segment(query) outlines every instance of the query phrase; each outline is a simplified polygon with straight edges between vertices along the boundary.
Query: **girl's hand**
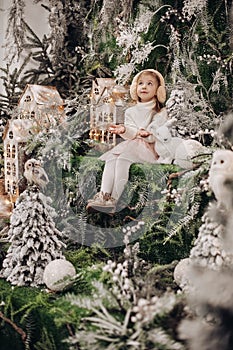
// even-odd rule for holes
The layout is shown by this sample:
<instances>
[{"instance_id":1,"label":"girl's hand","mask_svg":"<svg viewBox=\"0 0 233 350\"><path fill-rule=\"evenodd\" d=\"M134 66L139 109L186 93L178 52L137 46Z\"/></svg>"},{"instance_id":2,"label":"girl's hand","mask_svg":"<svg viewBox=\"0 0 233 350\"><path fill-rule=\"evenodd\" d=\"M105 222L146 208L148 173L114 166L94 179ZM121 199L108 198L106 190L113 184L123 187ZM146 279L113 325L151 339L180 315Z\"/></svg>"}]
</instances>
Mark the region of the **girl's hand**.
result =
<instances>
[{"instance_id":1,"label":"girl's hand","mask_svg":"<svg viewBox=\"0 0 233 350\"><path fill-rule=\"evenodd\" d=\"M125 126L123 125L110 125L108 129L112 134L117 134L119 135L124 133L125 131Z\"/></svg>"},{"instance_id":2,"label":"girl's hand","mask_svg":"<svg viewBox=\"0 0 233 350\"><path fill-rule=\"evenodd\" d=\"M141 137L147 137L152 134L148 131L143 129L139 129L137 135Z\"/></svg>"}]
</instances>

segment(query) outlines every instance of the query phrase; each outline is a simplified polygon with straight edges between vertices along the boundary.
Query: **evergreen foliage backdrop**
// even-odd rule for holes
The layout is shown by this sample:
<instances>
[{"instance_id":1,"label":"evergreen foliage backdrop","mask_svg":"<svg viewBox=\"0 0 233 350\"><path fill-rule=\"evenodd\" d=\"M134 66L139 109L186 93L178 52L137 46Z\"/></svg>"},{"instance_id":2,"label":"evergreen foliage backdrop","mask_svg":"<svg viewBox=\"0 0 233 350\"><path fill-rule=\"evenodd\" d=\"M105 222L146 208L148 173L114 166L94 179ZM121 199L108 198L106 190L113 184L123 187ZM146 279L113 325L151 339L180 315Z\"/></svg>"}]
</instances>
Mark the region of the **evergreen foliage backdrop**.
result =
<instances>
[{"instance_id":1,"label":"evergreen foliage backdrop","mask_svg":"<svg viewBox=\"0 0 233 350\"><path fill-rule=\"evenodd\" d=\"M100 0L34 0L33 3L43 7L47 14L49 32L40 38L25 17L26 0L13 0L9 5L8 22L5 43L5 59L0 66L0 77L4 88L0 96L1 135L8 119L18 117L17 102L26 84L54 85L65 101L66 125L55 125L48 133L42 130L31 138L24 148L27 154L42 160L50 181L46 190L58 215L54 221L66 242L65 257L77 267L77 279L68 291L52 294L30 287L13 287L2 278L0 292L0 338L5 350L10 350L13 343L16 350L104 349L125 350L220 349L219 338L225 337L220 350L232 350L232 330L228 327L232 320L231 267L226 264L225 270L209 271L207 277L209 285L205 283L205 275L194 268L189 276L200 291L188 300L185 293L174 280L173 271L179 260L189 256L191 249L197 260L203 253L203 246L199 244L193 248L196 238L204 234L210 241L217 232L210 228L223 226L218 206L210 213L204 214L214 197L208 186L208 173L212 154L216 148L232 149L232 90L233 6L231 0ZM99 188L103 164L97 157L105 150L89 139L89 123L90 93L93 80L99 77L114 77L118 84L130 84L134 74L145 68L155 68L162 73L166 81L168 97L166 105L170 117L177 117L177 122L172 131L174 135L199 140L206 148L206 153L195 160L195 167L187 172L173 165L154 166L134 164L130 171L130 180L124 195L130 199L128 207L113 217L102 214L88 214L85 209L87 198ZM232 222L229 213L224 213L226 242L229 246L229 256L232 251L232 242L229 238ZM1 265L10 242L1 237ZM226 303L219 299L219 275L226 291ZM207 288L212 288L211 301L206 299ZM198 310L193 307L194 300L201 306ZM1 224L4 229L7 224L3 219ZM210 246L207 253L214 255ZM210 227L211 220L218 220ZM205 321L205 327L199 326Z\"/></svg>"}]
</instances>

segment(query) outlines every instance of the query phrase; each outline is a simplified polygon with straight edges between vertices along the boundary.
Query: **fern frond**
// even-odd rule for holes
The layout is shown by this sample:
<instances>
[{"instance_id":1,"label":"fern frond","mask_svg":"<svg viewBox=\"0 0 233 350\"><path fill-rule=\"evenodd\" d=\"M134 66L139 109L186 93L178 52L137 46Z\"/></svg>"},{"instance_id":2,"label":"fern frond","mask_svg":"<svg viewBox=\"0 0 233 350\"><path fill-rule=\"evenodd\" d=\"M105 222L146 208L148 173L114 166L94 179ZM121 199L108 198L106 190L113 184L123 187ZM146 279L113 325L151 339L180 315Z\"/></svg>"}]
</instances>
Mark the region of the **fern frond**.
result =
<instances>
[{"instance_id":1,"label":"fern frond","mask_svg":"<svg viewBox=\"0 0 233 350\"><path fill-rule=\"evenodd\" d=\"M44 326L43 328L41 338L41 340L37 341L33 346L35 350L57 350L57 348L53 337Z\"/></svg>"},{"instance_id":2,"label":"fern frond","mask_svg":"<svg viewBox=\"0 0 233 350\"><path fill-rule=\"evenodd\" d=\"M168 235L165 239L163 244L166 244L171 238L179 233L184 229L188 227L191 223L193 221L194 217L193 213L189 212L187 215L180 219L175 223L176 224L172 223L172 228L170 229L168 223L167 230L168 231L169 231ZM195 213L196 215L196 210Z\"/></svg>"},{"instance_id":3,"label":"fern frond","mask_svg":"<svg viewBox=\"0 0 233 350\"><path fill-rule=\"evenodd\" d=\"M25 342L25 350L31 350L33 342L33 338L37 327L36 328L36 323L32 313L29 313L25 318L25 324L26 334L27 336Z\"/></svg>"}]
</instances>

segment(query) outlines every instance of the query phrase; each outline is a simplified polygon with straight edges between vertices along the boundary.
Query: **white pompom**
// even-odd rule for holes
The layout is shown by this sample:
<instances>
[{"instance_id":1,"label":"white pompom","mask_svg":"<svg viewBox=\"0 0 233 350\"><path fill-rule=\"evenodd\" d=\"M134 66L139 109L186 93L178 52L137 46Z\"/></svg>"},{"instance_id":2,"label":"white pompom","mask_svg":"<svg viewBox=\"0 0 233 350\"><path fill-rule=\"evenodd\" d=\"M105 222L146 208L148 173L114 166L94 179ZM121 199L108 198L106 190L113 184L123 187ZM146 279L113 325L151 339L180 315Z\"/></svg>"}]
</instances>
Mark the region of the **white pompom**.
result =
<instances>
[{"instance_id":1,"label":"white pompom","mask_svg":"<svg viewBox=\"0 0 233 350\"><path fill-rule=\"evenodd\" d=\"M75 276L76 272L74 267L71 262L68 261L64 259L58 259L51 261L45 268L43 276L43 281L47 287L49 289L53 291L61 291L70 285L71 281L71 278Z\"/></svg>"}]
</instances>

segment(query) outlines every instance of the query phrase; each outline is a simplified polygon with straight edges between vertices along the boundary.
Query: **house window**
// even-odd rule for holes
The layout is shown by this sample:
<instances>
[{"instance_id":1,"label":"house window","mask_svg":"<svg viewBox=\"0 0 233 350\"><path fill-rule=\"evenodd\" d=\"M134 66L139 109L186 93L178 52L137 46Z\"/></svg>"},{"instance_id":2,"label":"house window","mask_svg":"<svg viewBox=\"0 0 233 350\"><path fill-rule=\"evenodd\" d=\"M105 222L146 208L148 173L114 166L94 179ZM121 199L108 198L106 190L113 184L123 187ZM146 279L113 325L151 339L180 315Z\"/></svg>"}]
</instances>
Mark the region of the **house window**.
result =
<instances>
[{"instance_id":1,"label":"house window","mask_svg":"<svg viewBox=\"0 0 233 350\"><path fill-rule=\"evenodd\" d=\"M30 113L29 112L24 110L24 111L21 112L19 118L22 119L28 119L30 115Z\"/></svg>"},{"instance_id":2,"label":"house window","mask_svg":"<svg viewBox=\"0 0 233 350\"><path fill-rule=\"evenodd\" d=\"M11 175L11 166L10 162L7 162L7 168L6 166L7 170L7 172L6 170L7 175Z\"/></svg>"},{"instance_id":3,"label":"house window","mask_svg":"<svg viewBox=\"0 0 233 350\"><path fill-rule=\"evenodd\" d=\"M8 179L7 184L6 188L7 186L7 192L10 193L11 191L10 181Z\"/></svg>"},{"instance_id":4,"label":"house window","mask_svg":"<svg viewBox=\"0 0 233 350\"><path fill-rule=\"evenodd\" d=\"M13 132L11 131L9 131L9 135L8 133L9 139L13 139Z\"/></svg>"},{"instance_id":5,"label":"house window","mask_svg":"<svg viewBox=\"0 0 233 350\"><path fill-rule=\"evenodd\" d=\"M12 167L12 175L15 176L16 176L16 166L13 162Z\"/></svg>"},{"instance_id":6,"label":"house window","mask_svg":"<svg viewBox=\"0 0 233 350\"><path fill-rule=\"evenodd\" d=\"M27 102L31 102L32 100L32 99L30 95L26 95L24 101Z\"/></svg>"},{"instance_id":7,"label":"house window","mask_svg":"<svg viewBox=\"0 0 233 350\"><path fill-rule=\"evenodd\" d=\"M6 153L7 158L10 158L11 157L11 153L10 144L7 144L6 151L7 155Z\"/></svg>"},{"instance_id":8,"label":"house window","mask_svg":"<svg viewBox=\"0 0 233 350\"><path fill-rule=\"evenodd\" d=\"M12 188L12 194L14 194L14 196L17 192L17 186L15 181L13 181Z\"/></svg>"},{"instance_id":9,"label":"house window","mask_svg":"<svg viewBox=\"0 0 233 350\"><path fill-rule=\"evenodd\" d=\"M16 154L16 147L14 144L12 147L12 155L11 153L12 158L15 158Z\"/></svg>"}]
</instances>

